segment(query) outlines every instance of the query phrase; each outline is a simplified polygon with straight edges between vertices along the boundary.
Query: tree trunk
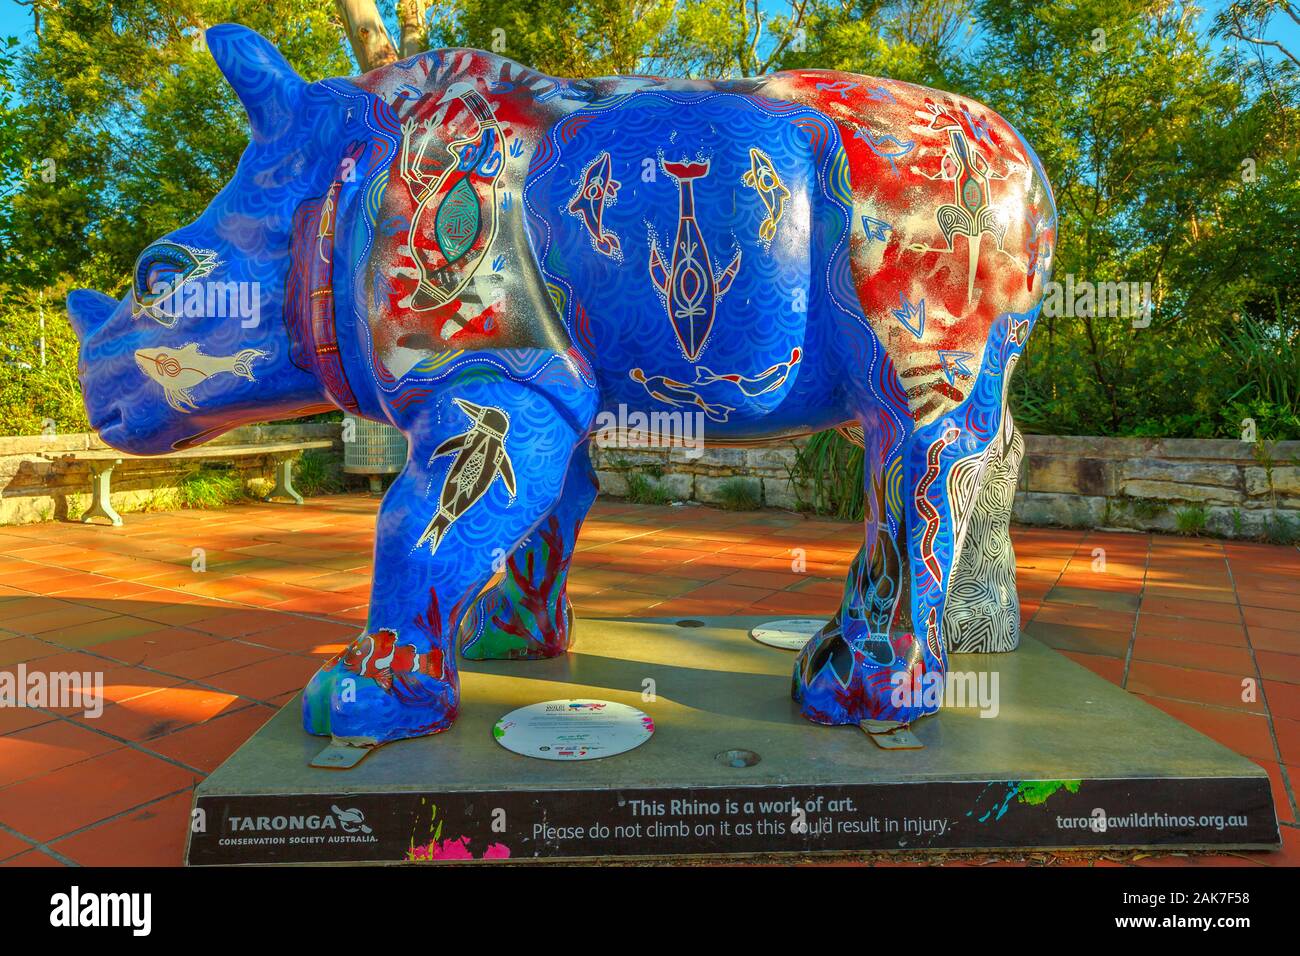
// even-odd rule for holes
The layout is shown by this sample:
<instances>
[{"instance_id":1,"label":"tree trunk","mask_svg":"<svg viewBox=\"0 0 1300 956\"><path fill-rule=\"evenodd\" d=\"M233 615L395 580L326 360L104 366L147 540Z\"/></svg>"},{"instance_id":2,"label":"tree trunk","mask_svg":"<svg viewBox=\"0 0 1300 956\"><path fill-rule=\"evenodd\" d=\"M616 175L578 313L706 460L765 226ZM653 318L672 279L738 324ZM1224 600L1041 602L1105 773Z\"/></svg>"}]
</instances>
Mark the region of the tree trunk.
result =
<instances>
[{"instance_id":1,"label":"tree trunk","mask_svg":"<svg viewBox=\"0 0 1300 956\"><path fill-rule=\"evenodd\" d=\"M425 51L427 47L427 34L425 20L427 0L399 0L397 9L400 26L400 54L402 58L408 58Z\"/></svg>"},{"instance_id":2,"label":"tree trunk","mask_svg":"<svg viewBox=\"0 0 1300 956\"><path fill-rule=\"evenodd\" d=\"M355 57L362 72L368 72L393 62L397 59L397 54L373 0L336 0L336 7L342 20Z\"/></svg>"}]
</instances>

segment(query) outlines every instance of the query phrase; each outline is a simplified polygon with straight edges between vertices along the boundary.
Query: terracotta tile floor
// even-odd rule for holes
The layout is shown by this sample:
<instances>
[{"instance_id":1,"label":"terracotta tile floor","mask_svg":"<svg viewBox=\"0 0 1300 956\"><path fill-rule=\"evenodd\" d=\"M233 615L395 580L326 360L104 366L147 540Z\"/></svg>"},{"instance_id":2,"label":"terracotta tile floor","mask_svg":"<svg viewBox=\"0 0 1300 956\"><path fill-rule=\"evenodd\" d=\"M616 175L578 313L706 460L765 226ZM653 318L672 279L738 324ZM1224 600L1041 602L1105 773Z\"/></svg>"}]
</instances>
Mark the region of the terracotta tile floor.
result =
<instances>
[{"instance_id":1,"label":"terracotta tile floor","mask_svg":"<svg viewBox=\"0 0 1300 956\"><path fill-rule=\"evenodd\" d=\"M321 660L349 640L364 621L376 498L339 496L313 499L303 508L254 504L218 511L130 515L120 530L63 523L0 528L0 669L103 671L108 699L101 717L91 719L78 712L0 708L0 860L5 865L179 865L192 789L300 687ZM1203 856L1180 854L1009 854L1001 859L1072 864L1300 863L1296 784L1300 773L1300 551L1294 548L1159 536L1019 528L1014 533L1025 632L1255 761L1271 774L1284 843L1278 852ZM862 533L858 526L773 512L740 514L701 508L642 507L602 499L584 530L570 590L579 616L830 613ZM807 572L793 573L791 548L802 548ZM952 858L955 863L989 862L986 856Z\"/></svg>"}]
</instances>

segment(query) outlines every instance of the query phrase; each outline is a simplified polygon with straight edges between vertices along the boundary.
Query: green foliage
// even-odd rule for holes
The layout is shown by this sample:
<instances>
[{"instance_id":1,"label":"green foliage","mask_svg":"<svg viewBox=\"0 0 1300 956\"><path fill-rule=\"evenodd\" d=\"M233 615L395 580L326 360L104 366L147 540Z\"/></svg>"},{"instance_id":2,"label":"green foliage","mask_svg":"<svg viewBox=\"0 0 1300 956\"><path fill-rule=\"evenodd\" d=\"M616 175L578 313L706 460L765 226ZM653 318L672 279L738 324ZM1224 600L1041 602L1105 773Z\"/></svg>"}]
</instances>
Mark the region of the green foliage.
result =
<instances>
[{"instance_id":1,"label":"green foliage","mask_svg":"<svg viewBox=\"0 0 1300 956\"><path fill-rule=\"evenodd\" d=\"M307 80L352 72L327 5L307 0L166 0L66 0L58 4L41 4L40 39L23 47L5 71L22 102L7 118L20 147L11 153L0 147L0 181L20 183L4 207L5 240L0 251L0 275L18 286L37 287L62 274L111 294L122 290L137 252L154 239L197 217L230 177L247 140L245 115L202 42L201 27L230 20L245 23L272 39Z\"/></svg>"},{"instance_id":2,"label":"green foliage","mask_svg":"<svg viewBox=\"0 0 1300 956\"><path fill-rule=\"evenodd\" d=\"M1234 0L1206 22L1183 0L808 0L756 5L724 0L531 0L443 0L431 10L430 42L495 49L529 66L568 77L646 72L675 76L731 76L816 67L880 74L972 95L1009 119L1038 152L1056 193L1059 215L1056 279L1150 283L1153 307L1150 326L1134 328L1130 317L1042 315L1012 384L1011 400L1024 431L1061 434L1237 437L1247 417L1267 440L1300 438L1300 70L1294 51L1242 40L1280 35L1272 27L1295 9L1284 0ZM242 111L200 41L203 26L240 21L266 34L308 80L353 72L334 4L308 0L64 0L40 5L40 38L21 46L0 40L0 361L31 354L34 296L43 290L48 311L46 368L39 372L7 364L0 390L0 433L33 433L47 417L60 429L85 427L70 375L76 363L61 312L65 291L80 284L120 295L135 256L149 241L197 217L232 173L247 136ZM837 471L838 488L814 487L816 509L860 514L861 482Z\"/></svg>"},{"instance_id":3,"label":"green foliage","mask_svg":"<svg viewBox=\"0 0 1300 956\"><path fill-rule=\"evenodd\" d=\"M324 451L306 450L294 465L293 484L301 494L308 497L317 495L338 493L343 490L345 484L338 456Z\"/></svg>"},{"instance_id":4,"label":"green foliage","mask_svg":"<svg viewBox=\"0 0 1300 956\"><path fill-rule=\"evenodd\" d=\"M88 427L77 376L77 343L63 312L61 297L50 299L37 290L0 287L0 435L33 435L85 431ZM42 333L44 338L44 360L41 347Z\"/></svg>"},{"instance_id":5,"label":"green foliage","mask_svg":"<svg viewBox=\"0 0 1300 956\"><path fill-rule=\"evenodd\" d=\"M1156 518L1167 510L1166 504L1158 499L1130 497L1125 497L1120 499L1122 507L1126 508L1131 514L1140 519L1149 520Z\"/></svg>"},{"instance_id":6,"label":"green foliage","mask_svg":"<svg viewBox=\"0 0 1300 956\"><path fill-rule=\"evenodd\" d=\"M186 474L178 483L176 493L179 507L197 509L217 509L239 501L245 498L244 484L238 472L226 469L200 468Z\"/></svg>"},{"instance_id":7,"label":"green foliage","mask_svg":"<svg viewBox=\"0 0 1300 956\"><path fill-rule=\"evenodd\" d=\"M801 509L846 520L862 520L864 513L864 456L861 448L848 441L835 431L826 431L811 436L802 447L797 448L795 464L790 471L791 484L798 494L806 487L812 495L807 501L800 501Z\"/></svg>"},{"instance_id":8,"label":"green foliage","mask_svg":"<svg viewBox=\"0 0 1300 956\"><path fill-rule=\"evenodd\" d=\"M1174 515L1177 529L1180 533L1190 535L1198 535L1206 529L1208 514L1204 506L1194 505L1174 510Z\"/></svg>"},{"instance_id":9,"label":"green foliage","mask_svg":"<svg viewBox=\"0 0 1300 956\"><path fill-rule=\"evenodd\" d=\"M627 500L640 504L665 505L672 502L672 494L658 482L638 472L631 472L626 475L627 485Z\"/></svg>"},{"instance_id":10,"label":"green foliage","mask_svg":"<svg viewBox=\"0 0 1300 956\"><path fill-rule=\"evenodd\" d=\"M1265 515L1263 530L1263 539L1270 543L1282 545L1295 545L1300 544L1300 522L1281 511L1274 510Z\"/></svg>"},{"instance_id":11,"label":"green foliage","mask_svg":"<svg viewBox=\"0 0 1300 956\"><path fill-rule=\"evenodd\" d=\"M1254 77L1229 56L1214 56L1185 3L1133 0L1033 3L1023 0L981 0L976 11L985 28L979 55L967 63L962 77L967 88L1004 114L1037 149L1054 187L1060 218L1054 273L1090 282L1118 281L1149 283L1153 308L1149 327L1134 327L1132 315L1113 318L1043 314L1026 350L1013 389L1013 403L1026 432L1234 437L1241 429L1238 401L1276 437L1300 437L1300 426L1275 397L1277 376L1289 375L1281 352L1288 349L1293 372L1300 307L1300 159L1294 70L1264 93L1253 87ZM1239 341L1255 354L1233 349Z\"/></svg>"},{"instance_id":12,"label":"green foliage","mask_svg":"<svg viewBox=\"0 0 1300 956\"><path fill-rule=\"evenodd\" d=\"M757 510L761 508L761 494L758 483L754 478L729 478L718 486L718 504L726 510L747 511Z\"/></svg>"}]
</instances>

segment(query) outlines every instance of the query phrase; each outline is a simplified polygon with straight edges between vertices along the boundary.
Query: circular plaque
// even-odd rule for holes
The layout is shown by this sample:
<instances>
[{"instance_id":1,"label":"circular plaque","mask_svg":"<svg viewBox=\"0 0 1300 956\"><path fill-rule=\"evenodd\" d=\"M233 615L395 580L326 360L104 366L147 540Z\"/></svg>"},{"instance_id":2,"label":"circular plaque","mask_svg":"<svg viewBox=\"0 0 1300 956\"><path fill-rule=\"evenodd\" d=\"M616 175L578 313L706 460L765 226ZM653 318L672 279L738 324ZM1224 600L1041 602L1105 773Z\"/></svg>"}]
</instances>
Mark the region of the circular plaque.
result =
<instances>
[{"instance_id":1,"label":"circular plaque","mask_svg":"<svg viewBox=\"0 0 1300 956\"><path fill-rule=\"evenodd\" d=\"M652 718L640 710L624 704L592 699L571 699L541 702L520 708L502 717L493 728L493 735L497 742L514 753L542 759L564 761L597 759L630 751L650 738L655 729Z\"/></svg>"},{"instance_id":2,"label":"circular plaque","mask_svg":"<svg viewBox=\"0 0 1300 956\"><path fill-rule=\"evenodd\" d=\"M757 642L781 649L799 651L809 640L828 623L825 619L783 619L766 622L753 628L749 635Z\"/></svg>"}]
</instances>

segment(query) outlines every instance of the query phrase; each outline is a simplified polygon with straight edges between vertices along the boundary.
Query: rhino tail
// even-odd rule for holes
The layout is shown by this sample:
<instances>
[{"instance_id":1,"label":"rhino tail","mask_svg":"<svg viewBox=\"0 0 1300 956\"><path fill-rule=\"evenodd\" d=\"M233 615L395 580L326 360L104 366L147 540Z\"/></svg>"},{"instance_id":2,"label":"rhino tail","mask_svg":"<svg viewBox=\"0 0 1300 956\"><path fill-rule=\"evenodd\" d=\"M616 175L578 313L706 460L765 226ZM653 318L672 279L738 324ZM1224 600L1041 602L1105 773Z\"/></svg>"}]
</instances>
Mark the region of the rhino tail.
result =
<instances>
[{"instance_id":1,"label":"rhino tail","mask_svg":"<svg viewBox=\"0 0 1300 956\"><path fill-rule=\"evenodd\" d=\"M233 373L250 381L254 380L251 367L254 360L260 358L265 358L268 353L255 349L243 349L234 356L232 369Z\"/></svg>"}]
</instances>

